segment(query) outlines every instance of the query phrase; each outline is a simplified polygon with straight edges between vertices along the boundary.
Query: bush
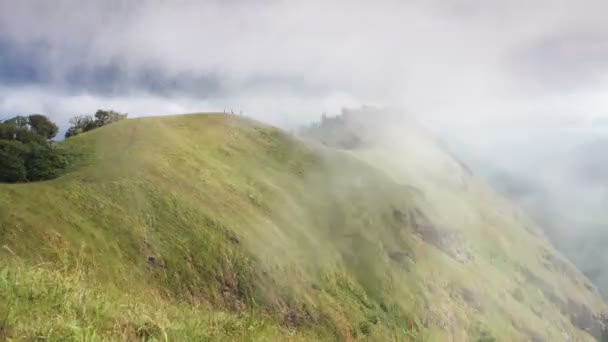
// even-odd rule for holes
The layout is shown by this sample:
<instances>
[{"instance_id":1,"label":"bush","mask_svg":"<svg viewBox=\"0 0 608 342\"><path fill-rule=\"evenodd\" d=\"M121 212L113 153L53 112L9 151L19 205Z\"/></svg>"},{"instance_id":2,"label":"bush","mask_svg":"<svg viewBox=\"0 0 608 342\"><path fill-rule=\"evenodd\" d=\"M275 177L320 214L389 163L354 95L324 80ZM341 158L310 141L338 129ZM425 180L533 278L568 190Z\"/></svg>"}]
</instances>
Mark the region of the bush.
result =
<instances>
[{"instance_id":1,"label":"bush","mask_svg":"<svg viewBox=\"0 0 608 342\"><path fill-rule=\"evenodd\" d=\"M71 127L66 131L65 138L68 138L109 124L115 122L122 120L127 118L127 114L120 113L110 110L99 110L93 115L84 115L73 117L70 121Z\"/></svg>"},{"instance_id":2,"label":"bush","mask_svg":"<svg viewBox=\"0 0 608 342\"><path fill-rule=\"evenodd\" d=\"M17 116L0 122L0 182L11 182L9 183L44 180L57 177L63 172L67 165L67 157L64 152L55 148L50 141L58 132L58 126L45 116L38 114L34 114L27 116Z\"/></svg>"},{"instance_id":3,"label":"bush","mask_svg":"<svg viewBox=\"0 0 608 342\"><path fill-rule=\"evenodd\" d=\"M55 123L51 122L49 118L43 115L39 114L33 114L28 116L30 130L46 140L50 140L54 138L58 132L58 127Z\"/></svg>"},{"instance_id":4,"label":"bush","mask_svg":"<svg viewBox=\"0 0 608 342\"><path fill-rule=\"evenodd\" d=\"M71 127L66 131L65 136L66 139L79 134L93 129L97 127L93 116L89 115L80 115L82 116L77 116L70 119Z\"/></svg>"},{"instance_id":5,"label":"bush","mask_svg":"<svg viewBox=\"0 0 608 342\"><path fill-rule=\"evenodd\" d=\"M31 181L35 181L52 179L57 177L63 172L67 165L67 158L61 150L54 148L49 145L43 145L33 144L30 149L30 150L25 159L25 165L27 172L27 179Z\"/></svg>"},{"instance_id":6,"label":"bush","mask_svg":"<svg viewBox=\"0 0 608 342\"><path fill-rule=\"evenodd\" d=\"M5 182L23 182L27 180L27 170L26 170L24 157L27 153L27 147L20 142L16 141L0 140L0 181Z\"/></svg>"},{"instance_id":7,"label":"bush","mask_svg":"<svg viewBox=\"0 0 608 342\"><path fill-rule=\"evenodd\" d=\"M0 139L5 140L16 140L25 143L34 142L43 143L55 137L58 131L58 126L51 121L48 117L40 114L34 114L27 116L16 116L10 119L0 122Z\"/></svg>"}]
</instances>

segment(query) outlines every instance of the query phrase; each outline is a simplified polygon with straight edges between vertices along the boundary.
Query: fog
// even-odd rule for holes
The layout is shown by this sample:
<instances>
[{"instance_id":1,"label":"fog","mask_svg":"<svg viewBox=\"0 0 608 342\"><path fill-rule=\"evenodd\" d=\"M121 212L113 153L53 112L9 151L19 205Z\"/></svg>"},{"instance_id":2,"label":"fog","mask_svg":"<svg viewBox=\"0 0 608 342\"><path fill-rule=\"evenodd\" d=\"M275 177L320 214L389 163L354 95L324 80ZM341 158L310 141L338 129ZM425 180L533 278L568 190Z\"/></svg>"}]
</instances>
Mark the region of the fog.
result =
<instances>
[{"instance_id":1,"label":"fog","mask_svg":"<svg viewBox=\"0 0 608 342\"><path fill-rule=\"evenodd\" d=\"M602 148L587 148L606 137L604 126L608 119L608 25L605 21L608 5L606 1L468 1L272 1L175 1L128 2L115 0L90 2L58 0L53 2L0 0L0 117L33 112L45 113L65 128L69 117L107 107L136 116L190 112L233 110L290 129L319 118L322 113L337 113L340 108L367 104L399 108L404 114L413 115L444 139L475 171L533 210L539 206L554 219L576 207L576 216L595 215L605 203L604 184L581 169L603 170L604 164L585 166L602 154ZM553 229L584 236L585 224L559 224ZM506 187L505 183L526 183L525 196Z\"/></svg>"}]
</instances>

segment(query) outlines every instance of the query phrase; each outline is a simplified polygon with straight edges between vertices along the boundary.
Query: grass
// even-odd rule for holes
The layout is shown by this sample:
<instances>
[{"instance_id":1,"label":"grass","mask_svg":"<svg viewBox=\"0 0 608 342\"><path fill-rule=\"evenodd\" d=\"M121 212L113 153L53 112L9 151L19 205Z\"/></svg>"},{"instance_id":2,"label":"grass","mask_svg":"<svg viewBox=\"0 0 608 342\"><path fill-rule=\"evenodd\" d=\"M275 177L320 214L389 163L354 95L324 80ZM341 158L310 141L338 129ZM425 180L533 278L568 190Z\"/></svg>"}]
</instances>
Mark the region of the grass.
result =
<instances>
[{"instance_id":1,"label":"grass","mask_svg":"<svg viewBox=\"0 0 608 342\"><path fill-rule=\"evenodd\" d=\"M312 337L280 326L264 315L251 312L234 313L218 311L211 312L205 305L187 305L183 303L170 301L154 291L136 294L132 293L126 294L118 288L104 286L100 288L86 281L86 277L77 272L65 273L61 271L42 268L5 267L0 272L0 298L6 305L0 308L2 332L1 336L18 340L25 339L33 339L50 341L141 340L198 340L233 340L237 341L249 340L272 339L288 336L293 340L306 340Z\"/></svg>"},{"instance_id":2,"label":"grass","mask_svg":"<svg viewBox=\"0 0 608 342\"><path fill-rule=\"evenodd\" d=\"M535 255L544 240L530 237L521 223L491 216L499 199L485 193L460 193L442 188L424 187L426 200L421 199L399 168L377 158L381 153L356 154L307 145L277 129L235 116L211 114L125 120L66 140L61 147L83 156L69 173L53 181L0 186L0 340L128 340L465 340L474 329L483 339L511 340L526 339L519 326L539 330L538 335L557 337L564 331L583 340L590 336L574 328L534 286L518 283L517 275L522 264L557 285L564 295L586 303L597 299L561 276L541 269ZM487 218L462 229L475 262L460 262L416 234L408 217L416 208L428 213L438 227L457 218L438 198L448 202L461 197ZM530 305L502 295L518 288L548 315L543 320L535 316ZM473 289L483 299L484 312L462 299L461 288ZM516 239L525 239L525 256L512 255Z\"/></svg>"}]
</instances>

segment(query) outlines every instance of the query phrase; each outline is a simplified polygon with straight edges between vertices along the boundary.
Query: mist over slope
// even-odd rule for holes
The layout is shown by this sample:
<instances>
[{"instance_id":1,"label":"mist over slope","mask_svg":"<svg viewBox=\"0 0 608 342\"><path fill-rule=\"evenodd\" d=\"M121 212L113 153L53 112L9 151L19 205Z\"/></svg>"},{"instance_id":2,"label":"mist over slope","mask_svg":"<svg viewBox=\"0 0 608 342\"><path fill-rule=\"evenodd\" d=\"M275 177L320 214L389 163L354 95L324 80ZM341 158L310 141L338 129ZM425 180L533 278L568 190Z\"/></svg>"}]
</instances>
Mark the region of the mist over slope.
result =
<instances>
[{"instance_id":1,"label":"mist over slope","mask_svg":"<svg viewBox=\"0 0 608 342\"><path fill-rule=\"evenodd\" d=\"M553 243L585 273L598 287L604 296L608 296L608 274L605 266L608 261L608 255L605 248L608 235L605 209L608 196L606 185L608 162L605 157L608 135L605 125L600 122L581 124L571 124L554 127L548 124L540 127L531 127L515 130L504 128L486 143L488 148L482 149L456 144L452 145L456 153L471 164L472 168L499 190L523 207L541 226Z\"/></svg>"},{"instance_id":2,"label":"mist over slope","mask_svg":"<svg viewBox=\"0 0 608 342\"><path fill-rule=\"evenodd\" d=\"M452 144L447 144L420 126L414 117L404 117L402 113L388 113L372 108L365 108L361 110L342 111L342 115L332 118L324 117L321 124L314 124L303 131L304 136L319 140L323 143L348 149L355 148L357 154L366 153L374 156L373 163L391 170L400 169L400 177L407 175L406 182L425 190L426 195L434 195L439 215L448 215L448 225L464 226L459 228L470 232L467 241L476 240L484 248L492 246L492 239L488 239L485 230L493 228L504 232L523 227L542 241L551 251L555 250L547 242L543 234L548 233L550 238L554 238L554 233L561 233L565 235L566 230L551 231L557 226L551 225L540 227L526 217L520 208L521 202L516 206L509 204L507 199L497 194L472 174L472 168L476 171L488 169L479 168L479 160L472 159L474 163L471 168L460 160L472 161L469 155L457 148L452 152ZM561 213L557 211L563 206L553 206L552 201L565 200L561 196L549 197L560 192L544 192L547 196L544 208L551 209L541 213L544 220L538 220L538 211L532 211L533 218L542 224L554 223L574 212L581 212L589 202L579 203L579 207ZM545 256L530 256L526 251L535 247L523 247L527 238L523 236L512 236L513 245L505 252L508 259L537 260L546 268L555 270ZM535 192L534 186L543 187L547 184L530 179L529 183L522 185L521 189L516 187L519 183L493 182L503 194L506 185L513 185L512 191L523 190L521 199L526 197L525 191ZM575 231L570 227L570 240L565 236L561 236L559 243L568 244L570 249L561 249L570 256L574 246L584 240L589 244L590 240L584 238L580 231ZM497 223L483 220L488 216L485 209L493 213L499 212L501 226L491 227ZM488 225L471 234L470 224ZM588 280L584 280L585 287L597 294L597 291ZM542 208L542 198L536 197L534 204ZM568 261L561 259L568 264L569 272L578 273ZM601 267L601 261L595 261L593 268ZM547 170L551 165L544 165L540 170ZM552 297L550 293L544 293L548 298ZM601 245L601 241L594 242L597 246ZM579 194L586 189L577 189ZM557 228L565 226L563 221ZM531 155L530 150L523 155ZM382 155L384 159L379 159L377 155ZM598 248L590 253L598 253ZM551 214L556 214L552 220ZM580 239L574 240L574 235ZM493 252L498 249L490 248Z\"/></svg>"},{"instance_id":3,"label":"mist over slope","mask_svg":"<svg viewBox=\"0 0 608 342\"><path fill-rule=\"evenodd\" d=\"M108 339L122 340L175 339L414 340L444 341L449 340L591 340L605 336L604 313L608 309L591 283L549 244L538 228L520 211L480 181L414 122L388 129L378 119L348 115L328 119L308 131L303 142L275 128L233 115L211 114L125 120L61 142L84 156L76 170L54 181L0 186L0 302L0 337L25 338L44 336L51 340Z\"/></svg>"}]
</instances>

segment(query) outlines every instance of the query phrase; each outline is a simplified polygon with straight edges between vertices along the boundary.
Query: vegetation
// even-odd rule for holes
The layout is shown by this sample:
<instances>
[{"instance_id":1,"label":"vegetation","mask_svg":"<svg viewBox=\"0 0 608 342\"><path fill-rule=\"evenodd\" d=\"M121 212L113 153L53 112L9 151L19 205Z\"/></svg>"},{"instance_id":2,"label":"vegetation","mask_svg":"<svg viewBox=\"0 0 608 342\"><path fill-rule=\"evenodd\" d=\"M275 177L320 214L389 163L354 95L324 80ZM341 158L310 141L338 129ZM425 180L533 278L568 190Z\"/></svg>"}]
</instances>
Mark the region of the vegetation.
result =
<instances>
[{"instance_id":1,"label":"vegetation","mask_svg":"<svg viewBox=\"0 0 608 342\"><path fill-rule=\"evenodd\" d=\"M73 117L70 121L71 127L67 130L65 134L65 138L67 138L113 123L127 118L127 114L120 113L110 110L103 110L99 109L94 115L84 115Z\"/></svg>"},{"instance_id":2,"label":"vegetation","mask_svg":"<svg viewBox=\"0 0 608 342\"><path fill-rule=\"evenodd\" d=\"M324 112L318 122L314 122L303 128L298 132L300 136L308 140L313 140L330 147L349 150L368 148L375 141L379 139L386 129L385 124L395 117L395 114L379 108L370 106L363 106L357 109L353 109L343 108L338 115L327 116ZM402 125L403 121L398 123Z\"/></svg>"},{"instance_id":3,"label":"vegetation","mask_svg":"<svg viewBox=\"0 0 608 342\"><path fill-rule=\"evenodd\" d=\"M34 114L27 116L19 116L0 122L0 182L22 182L52 179L60 175L67 166L68 158L64 150L55 148L51 140L58 133L58 127L44 115Z\"/></svg>"},{"instance_id":4,"label":"vegetation","mask_svg":"<svg viewBox=\"0 0 608 342\"><path fill-rule=\"evenodd\" d=\"M345 109L343 109L340 115L333 117L329 117L324 113L319 122L315 122L300 130L300 135L306 138L316 140L325 145L346 149L352 149L360 147L364 142L364 136L359 131L358 122L357 118L360 118L361 113L354 114Z\"/></svg>"},{"instance_id":5,"label":"vegetation","mask_svg":"<svg viewBox=\"0 0 608 342\"><path fill-rule=\"evenodd\" d=\"M76 156L72 150L59 147L51 140L58 134L58 126L47 117L39 114L33 114L28 116L17 116L4 121L0 121L0 182L14 183L47 180L55 178L64 173ZM125 119L127 115L108 110L98 110L94 116L88 115L78 116L70 120L72 126L66 131L66 138Z\"/></svg>"},{"instance_id":6,"label":"vegetation","mask_svg":"<svg viewBox=\"0 0 608 342\"><path fill-rule=\"evenodd\" d=\"M109 339L119 341L165 340L174 341L229 340L256 340L291 335L293 341L307 341L306 335L298 332L291 332L261 313L217 311L212 313L207 305L190 305L166 300L161 293L154 291L125 294L122 290L110 286L98 287L86 281L86 275L80 271L51 270L44 268L30 268L14 265L8 268L5 264L0 270L0 298L3 304L0 308L0 339L60 341L93 341Z\"/></svg>"},{"instance_id":7,"label":"vegetation","mask_svg":"<svg viewBox=\"0 0 608 342\"><path fill-rule=\"evenodd\" d=\"M592 339L581 323L575 326L559 301L575 303L595 313L606 308L598 296L584 287L585 277L546 268L543 257L550 255L554 264L561 260L544 240L526 228L527 220L512 215L513 208L469 177L466 191L412 163L414 172L429 183L419 182L378 150L338 150L303 143L274 128L230 115L211 114L127 120L56 143L66 150L79 149L86 157L73 171L51 181L18 185L0 184L0 307L0 337L16 340L210 340L431 340L531 340L533 335L561 341L566 334L574 340ZM526 299L520 302L509 295L520 287Z\"/></svg>"}]
</instances>

